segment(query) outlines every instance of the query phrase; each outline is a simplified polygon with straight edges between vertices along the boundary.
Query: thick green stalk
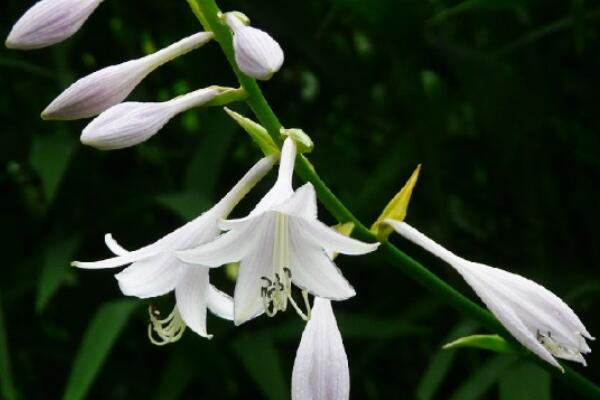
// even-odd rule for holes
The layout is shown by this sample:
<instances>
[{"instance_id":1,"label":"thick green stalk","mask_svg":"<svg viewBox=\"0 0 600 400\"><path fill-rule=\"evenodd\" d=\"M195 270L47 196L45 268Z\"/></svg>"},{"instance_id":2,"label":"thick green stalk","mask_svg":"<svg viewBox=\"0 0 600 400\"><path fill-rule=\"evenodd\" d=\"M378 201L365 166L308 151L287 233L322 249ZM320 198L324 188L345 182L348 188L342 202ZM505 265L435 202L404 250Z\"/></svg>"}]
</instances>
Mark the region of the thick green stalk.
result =
<instances>
[{"instance_id":1,"label":"thick green stalk","mask_svg":"<svg viewBox=\"0 0 600 400\"><path fill-rule=\"evenodd\" d=\"M235 73L241 85L246 91L248 95L247 101L259 121L267 130L276 143L281 144L282 140L280 133L282 126L277 117L269 105L256 81L242 73L235 62L231 33L218 17L220 11L214 0L187 0L193 11L207 31L212 31ZM488 329L514 341L512 337L491 313L463 295L433 273L390 243L385 241L380 249L392 265L420 283L443 300L472 318L477 320ZM296 162L295 171L302 179L313 184L320 201L331 214L340 222L353 222L355 226L354 235L360 239L373 242L378 239L346 207L331 191L318 175L306 157L300 155ZM542 365L571 387L575 391L584 397L596 399L600 397L600 388L570 368L565 368L566 373L562 374L555 368L546 363L541 362L536 356L531 355L532 359Z\"/></svg>"}]
</instances>

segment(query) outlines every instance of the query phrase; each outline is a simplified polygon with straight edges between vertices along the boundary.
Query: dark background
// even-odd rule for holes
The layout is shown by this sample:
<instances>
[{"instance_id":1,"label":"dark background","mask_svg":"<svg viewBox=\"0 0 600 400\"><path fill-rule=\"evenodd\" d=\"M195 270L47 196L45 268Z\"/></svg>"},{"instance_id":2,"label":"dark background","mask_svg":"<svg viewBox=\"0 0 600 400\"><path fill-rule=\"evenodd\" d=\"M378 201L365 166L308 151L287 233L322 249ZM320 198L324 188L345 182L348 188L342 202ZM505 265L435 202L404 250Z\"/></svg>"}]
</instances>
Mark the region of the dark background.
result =
<instances>
[{"instance_id":1,"label":"dark background","mask_svg":"<svg viewBox=\"0 0 600 400\"><path fill-rule=\"evenodd\" d=\"M329 186L360 219L369 225L420 162L423 168L406 220L466 258L505 268L536 280L569 302L593 334L600 335L597 226L600 222L599 51L599 9L592 1L490 0L426 0L332 1L311 0L276 2L220 1L222 9L243 11L281 43L287 57L283 69L262 89L285 126L304 128L317 145L310 159ZM110 271L81 271L67 266L72 259L94 260L109 256L101 237L109 231L125 246L133 249L153 241L216 202L260 155L245 135L220 109L194 110L174 118L154 139L132 149L104 153L81 145L77 139L86 122L41 122L39 112L72 81L104 66L135 58L201 29L184 1L105 0L77 35L59 46L31 52L0 50L0 207L3 236L0 287L0 384L4 398L43 399L65 398L116 399L179 399L288 398L292 364L303 325L293 311L273 319L262 317L237 328L210 316L207 329L216 336L210 342L187 331L181 342L158 349L146 339L148 301L124 300ZM570 390L538 367L515 358L476 350L441 351L442 344L465 333L487 333L375 254L359 258L340 257L337 262L359 295L335 307L349 357L353 398L556 399L574 398ZM235 85L234 77L214 42L151 73L129 98L148 101L162 100L210 84ZM451 268L397 237L392 241L477 302L474 294ZM0 31L3 36L32 1L3 0L0 6ZM598 349L588 357L589 368L573 367L593 381L600 382ZM273 178L261 184L235 214L243 215L268 187ZM231 291L233 284L220 269L211 275L219 286ZM165 312L171 310L173 295L151 302ZM250 116L248 108L234 103L231 108ZM335 223L325 209L320 210L323 221Z\"/></svg>"}]
</instances>

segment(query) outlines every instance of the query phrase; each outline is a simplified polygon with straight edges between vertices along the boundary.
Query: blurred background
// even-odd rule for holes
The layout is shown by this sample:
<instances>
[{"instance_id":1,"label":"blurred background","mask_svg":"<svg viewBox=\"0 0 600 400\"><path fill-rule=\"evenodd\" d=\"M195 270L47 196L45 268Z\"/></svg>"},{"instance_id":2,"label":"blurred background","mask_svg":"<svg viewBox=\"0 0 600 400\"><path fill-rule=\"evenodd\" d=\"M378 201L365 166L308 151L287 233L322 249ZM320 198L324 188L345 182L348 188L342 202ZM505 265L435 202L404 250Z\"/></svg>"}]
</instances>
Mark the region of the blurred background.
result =
<instances>
[{"instance_id":1,"label":"blurred background","mask_svg":"<svg viewBox=\"0 0 600 400\"><path fill-rule=\"evenodd\" d=\"M283 2L219 1L221 8L246 12L255 25L271 33L286 51L283 71L261 86L285 126L304 128L317 144L310 158L325 181L361 220L369 225L420 162L424 166L408 213L408 222L465 257L508 269L538 281L567 301L595 335L600 335L600 291L598 226L600 222L599 22L600 8L592 1L490 0L350 0ZM203 211L220 198L261 154L220 108L190 111L172 120L159 134L140 147L104 153L81 145L77 139L86 122L41 122L38 113L72 81L104 66L141 56L201 29L184 1L104 1L76 36L56 47L30 52L0 50L0 193L3 259L0 283L0 390L4 399L288 399L292 365L303 325L294 312L253 321L237 328L210 315L207 329L216 336L210 342L188 331L180 342L164 347L151 346L146 336L150 303L167 313L175 302L172 296L146 301L123 298L111 271L86 271L69 268L71 259L96 260L110 256L102 237L109 231L128 249L150 243ZM352 399L573 399L571 391L541 368L514 357L473 350L441 351L441 345L461 335L487 332L374 254L360 258L340 257L337 262L359 295L334 307L350 359ZM210 84L237 85L215 42L151 73L130 98L145 101L163 100ZM398 246L478 303L473 292L450 267L397 237L392 239ZM0 6L0 31L3 36L33 1L3 0ZM572 366L594 382L600 382L600 349L588 356L589 367ZM243 215L272 183L271 175L244 202L234 215ZM210 276L219 287L231 292L233 283L221 268ZM231 107L250 117L250 111L240 103ZM328 223L336 222L323 208L319 215Z\"/></svg>"}]
</instances>

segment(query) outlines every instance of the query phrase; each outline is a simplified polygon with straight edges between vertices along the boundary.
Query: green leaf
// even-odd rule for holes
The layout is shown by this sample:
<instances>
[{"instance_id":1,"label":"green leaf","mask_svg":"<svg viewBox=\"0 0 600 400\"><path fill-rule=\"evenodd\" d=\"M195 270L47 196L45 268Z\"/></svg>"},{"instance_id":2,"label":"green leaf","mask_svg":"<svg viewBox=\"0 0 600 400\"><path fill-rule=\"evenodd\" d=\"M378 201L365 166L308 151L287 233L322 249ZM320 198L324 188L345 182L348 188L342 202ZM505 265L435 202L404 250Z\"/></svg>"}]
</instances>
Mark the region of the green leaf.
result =
<instances>
[{"instance_id":1,"label":"green leaf","mask_svg":"<svg viewBox=\"0 0 600 400\"><path fill-rule=\"evenodd\" d=\"M499 355L494 357L470 374L467 374L468 377L450 397L450 400L473 400L487 398L484 396L515 363L516 357L508 355Z\"/></svg>"},{"instance_id":2,"label":"green leaf","mask_svg":"<svg viewBox=\"0 0 600 400\"><path fill-rule=\"evenodd\" d=\"M274 345L272 340L269 336L262 334L257 334L253 335L245 335L236 340L233 344L234 349L248 373L266 397L271 400L281 400L289 398L289 393L277 350Z\"/></svg>"},{"instance_id":3,"label":"green leaf","mask_svg":"<svg viewBox=\"0 0 600 400\"><path fill-rule=\"evenodd\" d=\"M74 400L85 399L93 381L100 371L114 344L132 312L138 303L131 300L121 300L102 304L95 314L87 328L72 366L70 374L62 400Z\"/></svg>"},{"instance_id":4,"label":"green leaf","mask_svg":"<svg viewBox=\"0 0 600 400\"><path fill-rule=\"evenodd\" d=\"M526 362L507 372L502 378L499 383L500 400L527 400L531 399L540 400L551 400L551 383L550 374L541 367L533 363Z\"/></svg>"},{"instance_id":5,"label":"green leaf","mask_svg":"<svg viewBox=\"0 0 600 400\"><path fill-rule=\"evenodd\" d=\"M54 132L56 133L45 135L38 135L34 137L30 157L30 163L32 168L40 178L44 191L46 203L48 207L52 204L60 184L69 164L77 139L65 132Z\"/></svg>"},{"instance_id":6,"label":"green leaf","mask_svg":"<svg viewBox=\"0 0 600 400\"><path fill-rule=\"evenodd\" d=\"M0 301L0 390L1 398L7 400L15 400L18 396L14 386L10 361L9 348L7 340L6 328L4 318L2 303Z\"/></svg>"},{"instance_id":7,"label":"green leaf","mask_svg":"<svg viewBox=\"0 0 600 400\"><path fill-rule=\"evenodd\" d=\"M449 349L463 347L468 347L488 350L500 353L514 353L518 351L501 336L493 334L494 335L473 335L457 339L443 346L443 349Z\"/></svg>"},{"instance_id":8,"label":"green leaf","mask_svg":"<svg viewBox=\"0 0 600 400\"><path fill-rule=\"evenodd\" d=\"M265 156L279 153L279 149L265 128L259 124L226 107L224 109L229 116L233 119L246 131L261 150Z\"/></svg>"},{"instance_id":9,"label":"green leaf","mask_svg":"<svg viewBox=\"0 0 600 400\"><path fill-rule=\"evenodd\" d=\"M71 262L80 242L80 237L72 237L57 242L53 242L48 245L44 252L42 269L39 281L36 303L36 310L38 313L43 311L51 298L61 286L64 283L68 280L68 276L71 271L70 262Z\"/></svg>"},{"instance_id":10,"label":"green leaf","mask_svg":"<svg viewBox=\"0 0 600 400\"><path fill-rule=\"evenodd\" d=\"M439 350L431 360L425 373L422 377L417 387L415 397L419 400L430 400L436 398L436 394L439 388L444 381L454 361L456 351L447 351ZM454 328L445 341L471 333L476 329L476 325L470 322L463 322Z\"/></svg>"}]
</instances>

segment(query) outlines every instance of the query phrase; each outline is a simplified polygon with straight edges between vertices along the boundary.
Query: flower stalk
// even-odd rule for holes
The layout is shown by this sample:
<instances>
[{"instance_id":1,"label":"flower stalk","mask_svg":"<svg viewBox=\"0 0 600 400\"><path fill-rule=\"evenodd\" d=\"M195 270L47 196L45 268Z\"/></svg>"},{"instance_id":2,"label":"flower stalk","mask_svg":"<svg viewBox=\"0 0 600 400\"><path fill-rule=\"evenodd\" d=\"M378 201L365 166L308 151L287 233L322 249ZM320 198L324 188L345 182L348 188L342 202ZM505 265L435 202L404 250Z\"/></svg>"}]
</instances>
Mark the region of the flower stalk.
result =
<instances>
[{"instance_id":1,"label":"flower stalk","mask_svg":"<svg viewBox=\"0 0 600 400\"><path fill-rule=\"evenodd\" d=\"M279 146L283 141L280 132L282 125L268 103L256 81L240 72L235 61L231 32L222 24L218 16L220 11L214 0L188 0L189 4L206 31L212 31L239 81L248 94L247 102L259 121L267 130L269 134ZM380 248L386 259L395 267L414 279L458 310L481 323L488 329L513 341L508 333L492 314L459 292L426 268L386 240ZM306 157L300 155L296 162L295 170L301 179L313 184L320 202L339 222L352 222L355 226L354 235L360 240L369 241L377 240L374 236L335 195L321 179ZM565 367L565 374L561 373L551 366L542 365L580 395L589 398L599 398L600 388L590 381L569 367ZM536 357L532 355L532 359L537 362Z\"/></svg>"}]
</instances>

